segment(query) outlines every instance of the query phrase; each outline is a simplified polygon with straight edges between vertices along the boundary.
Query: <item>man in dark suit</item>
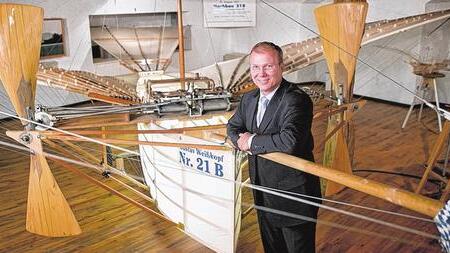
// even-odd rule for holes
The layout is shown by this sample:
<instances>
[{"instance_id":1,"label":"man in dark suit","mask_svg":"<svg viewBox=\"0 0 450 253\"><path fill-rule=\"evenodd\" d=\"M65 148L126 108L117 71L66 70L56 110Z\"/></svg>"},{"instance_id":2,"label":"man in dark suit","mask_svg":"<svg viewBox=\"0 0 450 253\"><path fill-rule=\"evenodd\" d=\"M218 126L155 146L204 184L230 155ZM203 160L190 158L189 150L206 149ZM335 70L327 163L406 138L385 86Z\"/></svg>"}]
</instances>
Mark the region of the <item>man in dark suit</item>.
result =
<instances>
[{"instance_id":1,"label":"man in dark suit","mask_svg":"<svg viewBox=\"0 0 450 253\"><path fill-rule=\"evenodd\" d=\"M244 94L235 113L228 122L227 131L228 135L236 147L243 151L252 152L248 157L251 182L256 185L282 190L288 192L320 197L320 186L318 178L257 156L258 154L274 152L282 152L313 161L313 138L311 133L312 115L312 102L308 95L295 85L283 79L283 53L280 47L270 42L260 42L253 47L250 54L250 70L253 81L259 89ZM278 214L268 211L258 210L257 213L261 237L265 252L315 252L315 223ZM318 208L313 206L259 191L254 190L253 194L256 206L261 206L274 210L296 214L313 218L317 218Z\"/></svg>"}]
</instances>

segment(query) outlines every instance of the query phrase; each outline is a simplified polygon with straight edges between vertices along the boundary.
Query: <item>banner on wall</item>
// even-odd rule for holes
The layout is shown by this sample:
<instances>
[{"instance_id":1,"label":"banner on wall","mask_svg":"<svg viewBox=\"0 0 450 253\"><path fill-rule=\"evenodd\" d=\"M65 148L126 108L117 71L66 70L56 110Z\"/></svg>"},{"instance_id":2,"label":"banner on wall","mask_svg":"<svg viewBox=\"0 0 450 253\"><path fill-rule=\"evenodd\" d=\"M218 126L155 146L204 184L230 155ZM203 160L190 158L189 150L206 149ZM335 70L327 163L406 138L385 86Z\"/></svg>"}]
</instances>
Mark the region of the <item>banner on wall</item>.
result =
<instances>
[{"instance_id":1,"label":"banner on wall","mask_svg":"<svg viewBox=\"0 0 450 253\"><path fill-rule=\"evenodd\" d=\"M256 0L203 0L204 26L206 27L252 27L256 26Z\"/></svg>"}]
</instances>

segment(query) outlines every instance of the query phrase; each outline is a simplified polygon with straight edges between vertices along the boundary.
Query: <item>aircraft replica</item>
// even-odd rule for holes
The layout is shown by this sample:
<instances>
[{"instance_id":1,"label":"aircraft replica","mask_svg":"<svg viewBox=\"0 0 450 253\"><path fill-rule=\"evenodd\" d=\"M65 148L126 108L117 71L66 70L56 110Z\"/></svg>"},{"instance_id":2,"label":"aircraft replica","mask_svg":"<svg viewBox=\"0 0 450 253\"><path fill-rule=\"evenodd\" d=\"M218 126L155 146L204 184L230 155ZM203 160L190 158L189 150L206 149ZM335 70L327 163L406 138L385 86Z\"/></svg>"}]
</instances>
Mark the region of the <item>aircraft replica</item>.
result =
<instances>
[{"instance_id":1,"label":"aircraft replica","mask_svg":"<svg viewBox=\"0 0 450 253\"><path fill-rule=\"evenodd\" d=\"M226 120L241 94L256 87L251 82L247 56L197 70L197 74L185 75L184 67L182 19L179 15L178 44L180 51L180 76L176 79L153 74L164 71L176 46L171 46L167 52L156 44L156 52L144 51L153 44L145 39L147 31L141 29L113 31L106 28L97 30L93 40L106 48L113 42L120 44L125 56L119 60L131 70L140 72L136 91L117 78L97 76L87 72L38 67L43 10L34 6L11 4L0 4L0 15L3 25L0 29L0 62L4 68L0 72L0 79L18 116L2 112L1 114L18 119L23 123L24 131L7 131L6 134L31 151L30 172L26 224L27 230L33 233L55 237L76 235L82 232L77 220L53 176L46 159L49 159L147 211L178 224L189 234L214 250L233 253L236 244L240 225L240 183L244 156L232 148L224 135ZM315 13L321 36L283 46L285 73L291 73L326 58L330 74L334 104L331 108L316 113L315 118L329 117L323 166L281 153L264 154L263 157L329 180L325 194L330 195L342 190L344 186L378 197L436 219L437 225L440 214L446 212L442 202L353 175L351 165L353 134L352 117L365 101L353 101L353 80L358 53L360 46L409 29L449 18L450 10L441 11L393 20L375 22L365 25L368 5L365 1L335 1L335 3L318 7ZM68 150L57 144L55 140L62 141L79 155L90 155L74 142L92 142L140 156L143 167L147 168L144 185L107 163L89 165L116 181L115 174L150 191L164 216L110 188L103 183L92 178L70 164L87 165L71 158L63 158L43 151L43 142L69 156ZM37 83L84 95L90 99L109 103L95 106L57 108L39 106L34 110ZM131 31L136 36L139 50L131 51L121 41L121 34L130 35ZM206 174L212 186L220 184L220 192L209 192L209 196L202 198L196 196L207 188L203 174ZM215 208L226 217L219 224L211 222L217 218L204 213L206 208ZM440 111L446 120L440 138L448 139L450 115L445 110ZM138 134L138 141L104 137L104 135ZM138 130L107 130L108 126L138 124ZM139 152L129 150L118 145L139 145ZM442 237L442 245L448 252L450 240ZM180 166L180 171L171 171L163 166ZM95 116L106 116L116 119L105 123L105 117L96 120ZM184 190L168 190L181 184ZM173 40L174 31L170 31L167 40ZM184 173L195 168L202 173ZM201 237L207 231L214 239ZM147 55L158 55L155 59L147 59ZM207 207L199 203L199 199L205 200ZM444 141L440 141L435 148L438 150ZM97 157L91 157L90 161L98 161ZM90 128L101 128L101 130L86 130Z\"/></svg>"}]
</instances>

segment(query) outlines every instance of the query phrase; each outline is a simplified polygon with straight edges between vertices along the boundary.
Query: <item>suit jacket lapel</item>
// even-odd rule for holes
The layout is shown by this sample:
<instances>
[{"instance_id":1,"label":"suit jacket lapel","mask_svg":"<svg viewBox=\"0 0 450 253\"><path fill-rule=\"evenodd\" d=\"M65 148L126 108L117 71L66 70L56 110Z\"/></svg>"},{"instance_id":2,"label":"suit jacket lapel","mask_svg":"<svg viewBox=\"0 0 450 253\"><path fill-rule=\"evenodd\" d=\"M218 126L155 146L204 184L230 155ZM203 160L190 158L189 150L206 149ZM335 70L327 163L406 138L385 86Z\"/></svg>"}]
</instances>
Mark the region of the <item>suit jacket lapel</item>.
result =
<instances>
[{"instance_id":1,"label":"suit jacket lapel","mask_svg":"<svg viewBox=\"0 0 450 253\"><path fill-rule=\"evenodd\" d=\"M276 112L284 94L284 92L286 85L284 85L284 78L279 88L274 95L270 101L269 105L267 107L262 120L259 127L259 132L263 133L270 123L274 117L275 113Z\"/></svg>"},{"instance_id":2,"label":"suit jacket lapel","mask_svg":"<svg viewBox=\"0 0 450 253\"><path fill-rule=\"evenodd\" d=\"M253 133L255 131L254 126L256 126L255 121L255 116L257 112L257 106L259 98L259 90L253 94L253 98L250 101L248 107L249 105L249 110L246 110L246 123L247 121L249 125L245 126Z\"/></svg>"}]
</instances>

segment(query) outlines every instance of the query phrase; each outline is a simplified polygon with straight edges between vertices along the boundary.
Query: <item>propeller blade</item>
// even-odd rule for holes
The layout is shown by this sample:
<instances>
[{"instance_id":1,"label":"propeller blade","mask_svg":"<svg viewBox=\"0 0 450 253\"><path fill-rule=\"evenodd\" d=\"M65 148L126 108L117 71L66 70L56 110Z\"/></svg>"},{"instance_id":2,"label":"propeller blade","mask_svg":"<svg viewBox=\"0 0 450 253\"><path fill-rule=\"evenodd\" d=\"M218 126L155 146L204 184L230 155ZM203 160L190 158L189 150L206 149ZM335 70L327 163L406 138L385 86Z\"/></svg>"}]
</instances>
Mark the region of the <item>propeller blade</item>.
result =
<instances>
[{"instance_id":1,"label":"propeller blade","mask_svg":"<svg viewBox=\"0 0 450 253\"><path fill-rule=\"evenodd\" d=\"M343 85L343 93L345 99L351 99L353 89L351 86L355 70L357 53L358 54L364 30L365 20L367 14L368 4L365 2L352 2L350 3L338 3L321 6L315 9L316 22L320 31L324 54L327 61L334 92L338 90L338 85Z\"/></svg>"},{"instance_id":2,"label":"propeller blade","mask_svg":"<svg viewBox=\"0 0 450 253\"><path fill-rule=\"evenodd\" d=\"M45 236L54 237L59 237L77 235L81 233L80 227L66 199L60 189L50 169L46 159L43 154L42 143L37 132L6 131L8 136L27 146L35 153L31 155L28 195L27 210L26 228L29 232Z\"/></svg>"},{"instance_id":3,"label":"propeller blade","mask_svg":"<svg viewBox=\"0 0 450 253\"><path fill-rule=\"evenodd\" d=\"M336 148L335 146L336 151L334 155L333 162L331 167L336 170L341 171L348 174L352 174L351 162L350 159L347 144L344 135L343 128L340 128L336 134L337 135L336 140ZM327 184L325 192L325 196L328 197L334 195L346 188L345 186L332 181L327 181Z\"/></svg>"},{"instance_id":4,"label":"propeller blade","mask_svg":"<svg viewBox=\"0 0 450 253\"><path fill-rule=\"evenodd\" d=\"M360 48L363 35L368 6L367 2L363 1L354 1L350 2L337 0L332 4L328 4L315 9L316 22L320 32L324 55L326 59L332 82L332 90L336 96L343 98L343 103L348 103L352 102L353 92L353 79L355 71L357 56ZM349 147L345 139L343 127L341 127L333 137L327 141L325 146L323 164L334 169L342 170L347 173L351 174L351 163ZM327 132L328 133L338 126L339 122L344 122L349 115L346 111L343 114L330 117ZM338 192L344 188L341 185L328 182L325 194L327 196ZM343 126L350 130L350 121ZM353 133L350 131L347 137L350 140Z\"/></svg>"},{"instance_id":5,"label":"propeller blade","mask_svg":"<svg viewBox=\"0 0 450 253\"><path fill-rule=\"evenodd\" d=\"M24 118L28 118L27 108L34 110L34 104L36 89L36 75L40 54L40 49L43 19L43 9L29 5L9 4L0 4L0 67L0 80L4 87L18 115ZM22 121L23 126L27 124L27 122Z\"/></svg>"}]
</instances>

